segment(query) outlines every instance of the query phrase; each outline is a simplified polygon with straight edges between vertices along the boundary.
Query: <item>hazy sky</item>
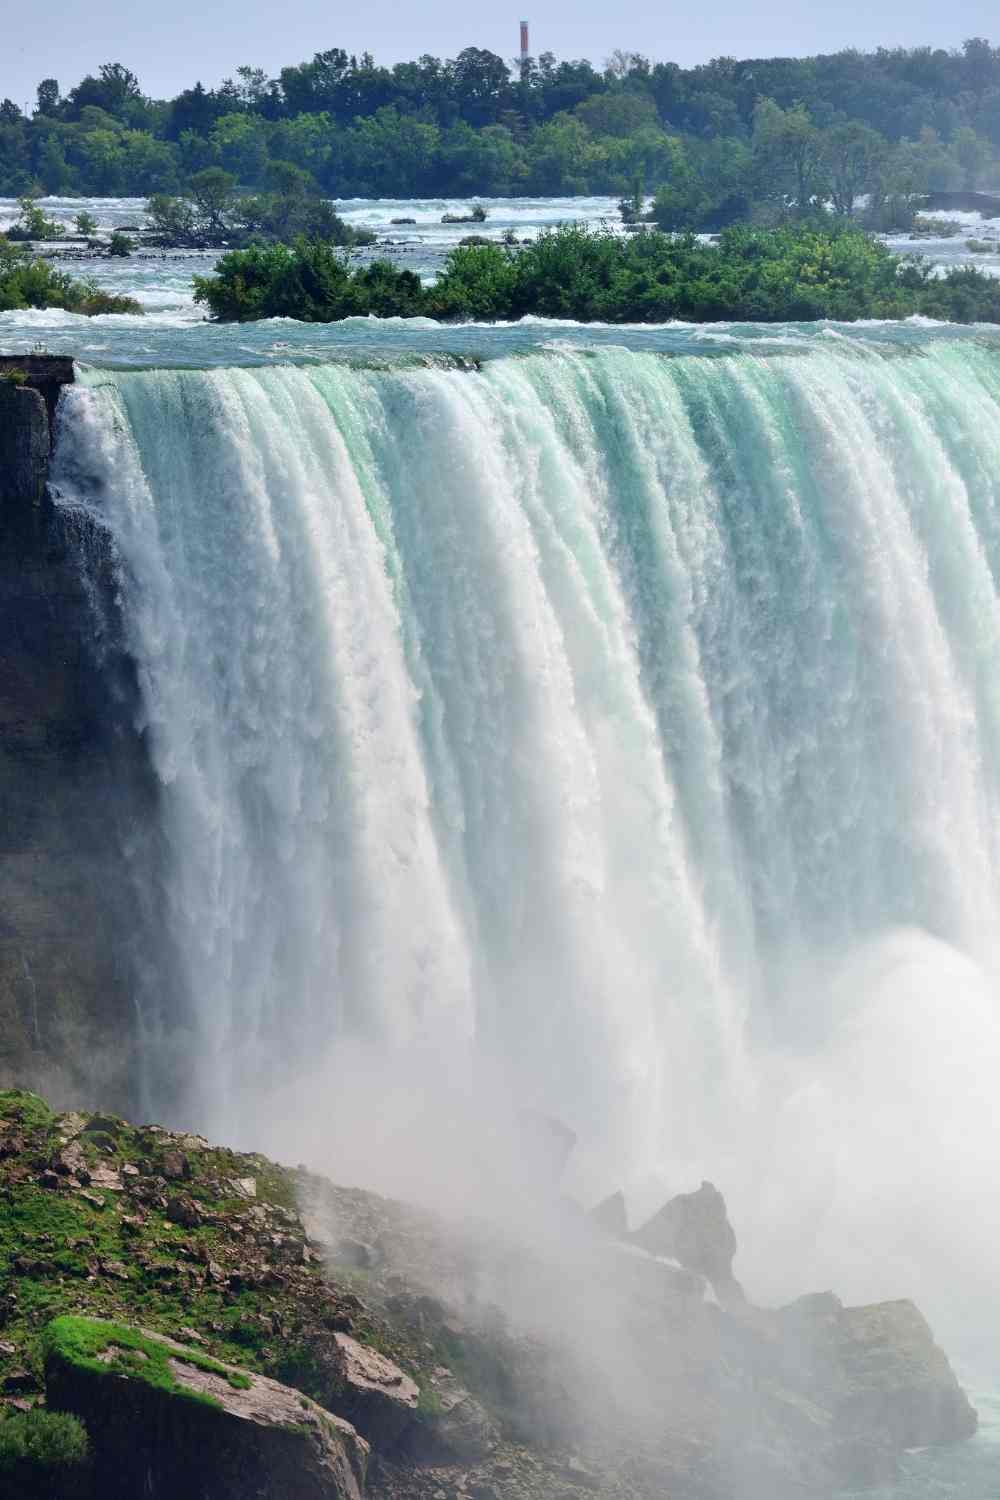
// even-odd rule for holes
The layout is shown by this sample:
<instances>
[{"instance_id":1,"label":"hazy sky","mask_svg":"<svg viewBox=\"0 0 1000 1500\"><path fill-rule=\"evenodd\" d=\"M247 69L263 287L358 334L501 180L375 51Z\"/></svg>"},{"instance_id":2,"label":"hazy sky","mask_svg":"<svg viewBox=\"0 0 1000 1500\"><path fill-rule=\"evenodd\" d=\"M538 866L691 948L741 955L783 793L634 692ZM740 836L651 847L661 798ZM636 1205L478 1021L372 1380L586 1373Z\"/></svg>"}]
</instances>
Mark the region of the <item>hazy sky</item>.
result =
<instances>
[{"instance_id":1,"label":"hazy sky","mask_svg":"<svg viewBox=\"0 0 1000 1500\"><path fill-rule=\"evenodd\" d=\"M476 12L461 0L432 0L401 6L398 0L364 0L343 12L318 0L159 0L155 7L138 0L52 0L47 3L18 4L8 0L0 27L0 94L24 105L41 77L56 76L65 91L103 61L121 61L138 73L144 92L159 97L171 95L199 78L210 87L245 62L272 72L333 45L358 53L367 48L386 64L428 53L451 57L467 45L483 45L509 58L516 52L519 10ZM545 4L525 0L533 54L549 49L561 57L588 57L599 65L616 46L689 65L719 55L756 56L805 54L848 46L913 45L958 46L964 38L980 34L1000 41L995 7L978 0L875 4L868 0L847 0L818 7L792 0L764 0L752 7L737 0L715 0L700 7L655 5L646 0L545 0Z\"/></svg>"}]
</instances>

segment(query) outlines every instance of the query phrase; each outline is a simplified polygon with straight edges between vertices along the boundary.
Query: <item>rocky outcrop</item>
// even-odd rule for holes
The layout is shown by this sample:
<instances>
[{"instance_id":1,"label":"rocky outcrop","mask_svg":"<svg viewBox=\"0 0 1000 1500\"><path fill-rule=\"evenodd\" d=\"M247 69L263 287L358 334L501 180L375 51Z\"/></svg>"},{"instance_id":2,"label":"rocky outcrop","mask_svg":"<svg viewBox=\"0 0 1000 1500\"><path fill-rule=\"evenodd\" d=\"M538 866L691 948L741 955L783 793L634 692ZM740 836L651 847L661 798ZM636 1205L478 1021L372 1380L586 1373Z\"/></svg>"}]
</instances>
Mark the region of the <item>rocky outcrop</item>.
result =
<instances>
[{"instance_id":1,"label":"rocky outcrop","mask_svg":"<svg viewBox=\"0 0 1000 1500\"><path fill-rule=\"evenodd\" d=\"M942 1349L936 1344L927 1322L912 1302L903 1300L846 1308L831 1292L802 1298L776 1314L786 1380L809 1392L810 1397L830 1412L834 1440L848 1452L870 1444L881 1445L894 1453L910 1447L961 1441L976 1432L977 1416L961 1388Z\"/></svg>"},{"instance_id":2,"label":"rocky outcrop","mask_svg":"<svg viewBox=\"0 0 1000 1500\"><path fill-rule=\"evenodd\" d=\"M342 1332L335 1332L333 1336L339 1378L338 1407L377 1448L391 1449L400 1439L416 1413L419 1393L418 1385L386 1356Z\"/></svg>"},{"instance_id":3,"label":"rocky outcrop","mask_svg":"<svg viewBox=\"0 0 1000 1500\"><path fill-rule=\"evenodd\" d=\"M245 1500L361 1500L370 1450L351 1425L280 1382L208 1359L191 1348L158 1335L93 1319L59 1318L47 1330L45 1370L48 1405L82 1419L91 1441L94 1494L102 1500L134 1500L139 1494L153 1500Z\"/></svg>"},{"instance_id":4,"label":"rocky outcrop","mask_svg":"<svg viewBox=\"0 0 1000 1500\"><path fill-rule=\"evenodd\" d=\"M728 1219L724 1198L711 1183L703 1182L696 1192L676 1196L629 1238L650 1254L674 1258L683 1266L706 1277L722 1302L726 1304L744 1301L742 1289L733 1276L732 1264L737 1248L736 1236Z\"/></svg>"},{"instance_id":5,"label":"rocky outcrop","mask_svg":"<svg viewBox=\"0 0 1000 1500\"><path fill-rule=\"evenodd\" d=\"M155 790L142 745L133 727L135 690L129 663L115 645L114 584L106 541L85 520L56 510L45 491L49 449L60 390L74 376L71 360L30 358L0 359L0 1081L45 1088L69 1102L108 1102L126 1110L134 1101L136 1016L133 951L142 924L124 848L141 860ZM91 560L88 579L80 568L83 556ZM94 613L102 601L107 607L102 621ZM9 380L12 365L25 383Z\"/></svg>"},{"instance_id":6,"label":"rocky outcrop","mask_svg":"<svg viewBox=\"0 0 1000 1500\"><path fill-rule=\"evenodd\" d=\"M604 1199L591 1210L589 1217L594 1226L604 1233L614 1238L624 1239L628 1231L626 1205L624 1195L621 1191L617 1191Z\"/></svg>"},{"instance_id":7,"label":"rocky outcrop","mask_svg":"<svg viewBox=\"0 0 1000 1500\"><path fill-rule=\"evenodd\" d=\"M96 1380L123 1380L114 1408L131 1414L134 1448L160 1450L161 1407L130 1406L132 1385L152 1364L174 1400L217 1399L233 1422L254 1420L239 1405L272 1391L260 1378L294 1390L298 1410L328 1413L358 1482L359 1464L344 1422L370 1442L369 1500L426 1500L433 1495L616 1500L830 1500L836 1490L891 1482L903 1447L959 1440L975 1429L975 1416L921 1316L909 1302L847 1308L827 1292L779 1309L719 1304L706 1295L705 1275L594 1230L583 1215L558 1215L556 1238L513 1238L496 1221L451 1222L415 1208L156 1126L133 1127L110 1113L57 1115L32 1094L0 1094L0 1410L47 1399L81 1411L81 1398L62 1395L60 1362L49 1348L47 1392L41 1382L46 1323L55 1310L116 1329L92 1351ZM372 1248L367 1266L345 1267L325 1254L346 1240ZM103 1438L104 1402L89 1412L95 1444L114 1446L121 1434Z\"/></svg>"}]
</instances>

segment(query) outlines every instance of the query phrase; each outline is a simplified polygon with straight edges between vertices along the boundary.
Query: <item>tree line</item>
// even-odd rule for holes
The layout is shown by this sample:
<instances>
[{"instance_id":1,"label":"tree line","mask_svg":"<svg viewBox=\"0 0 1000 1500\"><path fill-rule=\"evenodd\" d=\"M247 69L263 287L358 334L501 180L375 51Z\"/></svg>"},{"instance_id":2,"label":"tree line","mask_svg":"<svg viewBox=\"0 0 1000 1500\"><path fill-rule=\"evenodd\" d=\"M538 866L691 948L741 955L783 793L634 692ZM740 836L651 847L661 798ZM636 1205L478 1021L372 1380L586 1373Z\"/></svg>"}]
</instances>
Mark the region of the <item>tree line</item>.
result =
<instances>
[{"instance_id":1,"label":"tree line","mask_svg":"<svg viewBox=\"0 0 1000 1500\"><path fill-rule=\"evenodd\" d=\"M281 317L324 323L354 316L428 316L444 320L513 321L528 315L613 323L660 323L671 320L756 322L903 318L916 314L956 322L1000 322L1000 280L970 267L939 274L919 257L900 257L858 226L824 218L768 229L733 225L712 244L692 234L668 235L652 230L629 238L572 225L549 230L519 250L492 242L453 249L435 283L425 287L416 274L383 260L353 267L342 251L302 238L292 244L256 244L224 254L211 276L195 277L195 296L219 322Z\"/></svg>"},{"instance_id":2,"label":"tree line","mask_svg":"<svg viewBox=\"0 0 1000 1500\"><path fill-rule=\"evenodd\" d=\"M32 109L0 101L0 194L183 195L200 172L225 170L244 193L261 193L289 166L306 175L315 191L331 197L613 193L631 197L657 192L657 220L665 227L717 226L749 215L763 217L794 204L800 213L821 195L848 214L864 194L890 219L914 193L1000 185L1000 50L977 37L956 50L921 48L842 53L803 59L717 59L691 70L618 51L601 70L584 60L559 61L550 53L511 66L491 51L471 46L447 61L428 56L388 68L333 48L273 76L245 65L214 90L197 83L169 100L151 100L130 68L110 62L63 94L57 79L42 80Z\"/></svg>"}]
</instances>

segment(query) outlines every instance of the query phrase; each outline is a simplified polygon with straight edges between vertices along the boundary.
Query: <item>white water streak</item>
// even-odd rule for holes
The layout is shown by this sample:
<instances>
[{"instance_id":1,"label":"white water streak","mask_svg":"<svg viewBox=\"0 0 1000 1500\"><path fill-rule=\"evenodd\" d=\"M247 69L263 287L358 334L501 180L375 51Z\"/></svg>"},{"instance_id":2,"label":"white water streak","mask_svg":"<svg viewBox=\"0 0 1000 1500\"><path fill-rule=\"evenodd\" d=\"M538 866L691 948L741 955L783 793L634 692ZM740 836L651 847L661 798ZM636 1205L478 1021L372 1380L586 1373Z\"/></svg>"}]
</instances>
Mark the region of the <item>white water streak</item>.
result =
<instances>
[{"instance_id":1,"label":"white water streak","mask_svg":"<svg viewBox=\"0 0 1000 1500\"><path fill-rule=\"evenodd\" d=\"M825 342L804 355L665 358L613 349L498 360L477 374L439 369L365 372L339 367L119 375L70 393L60 462L62 495L97 508L118 540L126 618L161 788L167 856L165 914L177 957L174 1004L192 1025L196 1098L213 1129L247 1130L264 1072L283 1080L352 1036L396 1054L412 1044L478 1049L520 1100L560 1112L581 1130L593 1172L661 1173L773 1154L778 1115L762 1126L775 1052L828 1059L789 1067L780 1094L802 1102L863 1003L834 978L845 958L905 927L933 934L988 976L995 968L1000 770L1000 359L970 341L902 356ZM967 1045L984 1049L982 1006Z\"/></svg>"}]
</instances>

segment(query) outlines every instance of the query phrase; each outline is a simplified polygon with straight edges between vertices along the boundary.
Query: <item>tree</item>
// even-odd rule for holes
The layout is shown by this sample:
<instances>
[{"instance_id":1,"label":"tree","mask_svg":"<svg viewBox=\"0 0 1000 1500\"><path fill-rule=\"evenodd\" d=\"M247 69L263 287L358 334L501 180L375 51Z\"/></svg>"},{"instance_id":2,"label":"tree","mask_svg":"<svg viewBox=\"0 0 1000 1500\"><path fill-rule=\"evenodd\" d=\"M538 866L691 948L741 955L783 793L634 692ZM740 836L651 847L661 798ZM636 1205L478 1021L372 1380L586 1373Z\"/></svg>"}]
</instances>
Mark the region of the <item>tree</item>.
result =
<instances>
[{"instance_id":1,"label":"tree","mask_svg":"<svg viewBox=\"0 0 1000 1500\"><path fill-rule=\"evenodd\" d=\"M262 179L269 158L264 125L258 115L240 113L224 115L216 121L212 130L211 139L217 150L219 160L223 168L234 176L237 181L245 185L254 185Z\"/></svg>"},{"instance_id":2,"label":"tree","mask_svg":"<svg viewBox=\"0 0 1000 1500\"><path fill-rule=\"evenodd\" d=\"M440 143L440 132L437 126L399 113L395 108L382 107L373 116L357 118L349 134L351 159L358 181L369 183L374 191L401 196L414 196L428 188Z\"/></svg>"},{"instance_id":3,"label":"tree","mask_svg":"<svg viewBox=\"0 0 1000 1500\"><path fill-rule=\"evenodd\" d=\"M753 164L757 193L761 198L776 200L785 208L790 200L799 214L807 213L823 189L820 135L803 104L797 104L786 110L767 97L758 101L753 113Z\"/></svg>"},{"instance_id":4,"label":"tree","mask_svg":"<svg viewBox=\"0 0 1000 1500\"><path fill-rule=\"evenodd\" d=\"M97 78L89 74L67 96L66 107L71 118L79 118L82 110L89 105L94 105L118 120L132 122L135 118L135 106L142 104L142 94L137 76L121 63L109 63L101 65Z\"/></svg>"},{"instance_id":5,"label":"tree","mask_svg":"<svg viewBox=\"0 0 1000 1500\"><path fill-rule=\"evenodd\" d=\"M214 234L225 234L227 227L227 222L236 205L236 180L221 168L210 167L194 175L190 182L190 194L196 209L209 231Z\"/></svg>"},{"instance_id":6,"label":"tree","mask_svg":"<svg viewBox=\"0 0 1000 1500\"><path fill-rule=\"evenodd\" d=\"M470 47L463 50L448 66L448 73L461 117L474 127L495 123L502 107L508 102L510 95L510 78L507 66L501 57L485 49Z\"/></svg>"},{"instance_id":7,"label":"tree","mask_svg":"<svg viewBox=\"0 0 1000 1500\"><path fill-rule=\"evenodd\" d=\"M658 118L655 104L647 95L621 92L606 92L591 97L578 105L574 113L594 135L622 138L630 136L645 127L658 126Z\"/></svg>"},{"instance_id":8,"label":"tree","mask_svg":"<svg viewBox=\"0 0 1000 1500\"><path fill-rule=\"evenodd\" d=\"M528 151L529 191L545 195L567 193L586 193L590 188L589 176L591 164L591 137L585 126L573 116L562 114L538 128L531 141Z\"/></svg>"},{"instance_id":9,"label":"tree","mask_svg":"<svg viewBox=\"0 0 1000 1500\"><path fill-rule=\"evenodd\" d=\"M992 158L992 153L989 143L969 126L963 126L956 131L951 142L952 153L963 173L963 186L968 192L976 189Z\"/></svg>"},{"instance_id":10,"label":"tree","mask_svg":"<svg viewBox=\"0 0 1000 1500\"><path fill-rule=\"evenodd\" d=\"M882 136L858 121L839 124L823 134L820 145L821 161L835 211L845 217L853 214L857 198L863 194L870 194L877 189L887 155L887 144Z\"/></svg>"},{"instance_id":11,"label":"tree","mask_svg":"<svg viewBox=\"0 0 1000 1500\"><path fill-rule=\"evenodd\" d=\"M57 80L50 78L42 80L38 86L36 94L36 112L41 115L48 116L53 116L57 113L60 102L60 90Z\"/></svg>"}]
</instances>

